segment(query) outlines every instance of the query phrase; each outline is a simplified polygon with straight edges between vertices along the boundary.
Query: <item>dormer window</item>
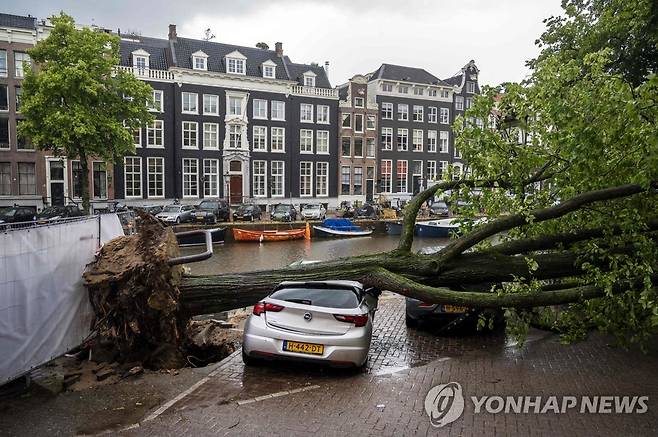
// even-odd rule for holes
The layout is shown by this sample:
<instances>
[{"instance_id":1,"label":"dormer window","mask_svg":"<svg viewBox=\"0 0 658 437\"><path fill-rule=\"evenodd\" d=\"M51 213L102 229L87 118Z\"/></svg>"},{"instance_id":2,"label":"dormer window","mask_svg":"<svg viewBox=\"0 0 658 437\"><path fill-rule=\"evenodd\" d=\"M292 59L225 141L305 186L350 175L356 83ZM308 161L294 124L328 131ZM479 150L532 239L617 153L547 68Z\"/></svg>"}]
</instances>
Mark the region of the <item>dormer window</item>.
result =
<instances>
[{"instance_id":1,"label":"dormer window","mask_svg":"<svg viewBox=\"0 0 658 437\"><path fill-rule=\"evenodd\" d=\"M246 75L246 60L247 58L238 51L234 51L225 56L226 68L226 72L231 74L235 74Z\"/></svg>"},{"instance_id":2,"label":"dormer window","mask_svg":"<svg viewBox=\"0 0 658 437\"><path fill-rule=\"evenodd\" d=\"M139 49L132 52L133 68L136 74L141 75L148 74L149 64L149 60L150 54L143 49Z\"/></svg>"},{"instance_id":3,"label":"dormer window","mask_svg":"<svg viewBox=\"0 0 658 437\"><path fill-rule=\"evenodd\" d=\"M206 71L208 70L207 65L207 63L208 55L206 54L202 51L198 51L192 54L192 68L195 70L201 70Z\"/></svg>"},{"instance_id":4,"label":"dormer window","mask_svg":"<svg viewBox=\"0 0 658 437\"><path fill-rule=\"evenodd\" d=\"M304 86L309 87L315 87L316 80L316 74L311 71L309 71L303 74L303 82Z\"/></svg>"},{"instance_id":5,"label":"dormer window","mask_svg":"<svg viewBox=\"0 0 658 437\"><path fill-rule=\"evenodd\" d=\"M264 78L270 78L274 79L276 76L276 65L273 61L269 60L262 64L262 74Z\"/></svg>"}]
</instances>

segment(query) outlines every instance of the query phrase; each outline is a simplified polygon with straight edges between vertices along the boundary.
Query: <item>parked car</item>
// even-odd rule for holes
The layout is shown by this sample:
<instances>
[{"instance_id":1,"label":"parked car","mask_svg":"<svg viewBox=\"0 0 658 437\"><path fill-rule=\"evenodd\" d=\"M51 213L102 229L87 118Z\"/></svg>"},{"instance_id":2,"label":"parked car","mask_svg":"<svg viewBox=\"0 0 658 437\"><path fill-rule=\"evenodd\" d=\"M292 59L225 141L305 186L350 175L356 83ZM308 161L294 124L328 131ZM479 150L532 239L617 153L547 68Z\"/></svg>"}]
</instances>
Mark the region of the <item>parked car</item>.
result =
<instances>
[{"instance_id":1,"label":"parked car","mask_svg":"<svg viewBox=\"0 0 658 437\"><path fill-rule=\"evenodd\" d=\"M271 220L278 221L293 221L297 220L297 212L293 204L276 204L272 209L270 216Z\"/></svg>"},{"instance_id":2,"label":"parked car","mask_svg":"<svg viewBox=\"0 0 658 437\"><path fill-rule=\"evenodd\" d=\"M233 220L236 221L241 220L245 220L252 221L261 219L262 211L260 207L256 205L250 204L244 204L239 206L233 214Z\"/></svg>"},{"instance_id":3,"label":"parked car","mask_svg":"<svg viewBox=\"0 0 658 437\"><path fill-rule=\"evenodd\" d=\"M156 218L166 223L173 223L178 224L192 221L192 214L195 209L196 208L192 205L169 204L171 205L166 205L160 213L156 215Z\"/></svg>"},{"instance_id":4,"label":"parked car","mask_svg":"<svg viewBox=\"0 0 658 437\"><path fill-rule=\"evenodd\" d=\"M369 203L365 203L359 207L355 209L354 217L359 218L364 218L377 219L380 213L379 211L379 207L377 204Z\"/></svg>"},{"instance_id":5,"label":"parked car","mask_svg":"<svg viewBox=\"0 0 658 437\"><path fill-rule=\"evenodd\" d=\"M326 217L326 211L325 207L321 204L307 204L302 207L301 214L303 219L308 220L314 219L315 220L324 220Z\"/></svg>"},{"instance_id":6,"label":"parked car","mask_svg":"<svg viewBox=\"0 0 658 437\"><path fill-rule=\"evenodd\" d=\"M154 216L158 214L163 211L163 207L160 205L145 205L143 206L137 206L133 208L134 210L139 211L143 211Z\"/></svg>"},{"instance_id":7,"label":"parked car","mask_svg":"<svg viewBox=\"0 0 658 437\"><path fill-rule=\"evenodd\" d=\"M444 201L436 201L431 204L430 209L430 215L432 216L447 217L449 214L449 208L446 202Z\"/></svg>"},{"instance_id":8,"label":"parked car","mask_svg":"<svg viewBox=\"0 0 658 437\"><path fill-rule=\"evenodd\" d=\"M11 223L30 222L34 221L36 217L36 213L34 208L19 206L10 207L4 208L0 211L0 225Z\"/></svg>"},{"instance_id":9,"label":"parked car","mask_svg":"<svg viewBox=\"0 0 658 437\"><path fill-rule=\"evenodd\" d=\"M193 220L197 222L210 223L215 223L220 220L223 221L229 221L230 215L230 209L228 203L224 200L204 200L197 206L196 210L193 214Z\"/></svg>"},{"instance_id":10,"label":"parked car","mask_svg":"<svg viewBox=\"0 0 658 437\"><path fill-rule=\"evenodd\" d=\"M84 216L84 212L76 205L67 205L65 206L50 206L43 209L36 217L37 223L41 224L49 222L58 220L64 218L68 218Z\"/></svg>"},{"instance_id":11,"label":"parked car","mask_svg":"<svg viewBox=\"0 0 658 437\"><path fill-rule=\"evenodd\" d=\"M286 359L328 363L338 367L353 366L360 367L366 363L372 335L372 325L377 305L379 291L374 289L365 290L361 283L353 281L323 281L319 282L284 282L277 286L271 294L256 304L244 327L242 354L245 365L252 365L260 359Z\"/></svg>"}]
</instances>

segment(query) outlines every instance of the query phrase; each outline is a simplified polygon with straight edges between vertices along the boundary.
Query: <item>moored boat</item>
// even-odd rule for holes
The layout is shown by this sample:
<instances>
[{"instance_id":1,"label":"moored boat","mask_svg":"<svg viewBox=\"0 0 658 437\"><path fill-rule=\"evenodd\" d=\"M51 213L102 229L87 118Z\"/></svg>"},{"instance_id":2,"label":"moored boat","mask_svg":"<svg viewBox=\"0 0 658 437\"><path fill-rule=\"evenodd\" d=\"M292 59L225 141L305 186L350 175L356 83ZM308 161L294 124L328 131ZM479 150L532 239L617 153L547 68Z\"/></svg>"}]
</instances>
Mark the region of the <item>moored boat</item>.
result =
<instances>
[{"instance_id":1,"label":"moored boat","mask_svg":"<svg viewBox=\"0 0 658 437\"><path fill-rule=\"evenodd\" d=\"M205 234L201 233L197 233L189 234L186 230L181 232L175 233L179 247L192 246L201 246L206 244ZM225 234L226 228L217 228L211 230L212 240L213 244L224 243L225 239Z\"/></svg>"},{"instance_id":2,"label":"moored boat","mask_svg":"<svg viewBox=\"0 0 658 437\"><path fill-rule=\"evenodd\" d=\"M402 222L387 222L386 225L386 230L389 235L400 235L402 231L403 225L402 227Z\"/></svg>"},{"instance_id":3,"label":"moored boat","mask_svg":"<svg viewBox=\"0 0 658 437\"><path fill-rule=\"evenodd\" d=\"M415 226L415 234L420 237L433 238L445 238L449 237L451 233L457 233L459 230L459 222L453 219L444 219L442 220L432 220L424 222L417 222Z\"/></svg>"},{"instance_id":4,"label":"moored boat","mask_svg":"<svg viewBox=\"0 0 658 437\"><path fill-rule=\"evenodd\" d=\"M236 241L256 241L260 242L265 241L284 241L304 238L305 229L275 230L250 230L238 228L233 228L233 236Z\"/></svg>"},{"instance_id":5,"label":"moored boat","mask_svg":"<svg viewBox=\"0 0 658 437\"><path fill-rule=\"evenodd\" d=\"M321 225L314 225L315 235L319 237L355 237L370 236L374 231L370 229L367 229L354 225L351 220L344 218L337 219L325 219Z\"/></svg>"}]
</instances>

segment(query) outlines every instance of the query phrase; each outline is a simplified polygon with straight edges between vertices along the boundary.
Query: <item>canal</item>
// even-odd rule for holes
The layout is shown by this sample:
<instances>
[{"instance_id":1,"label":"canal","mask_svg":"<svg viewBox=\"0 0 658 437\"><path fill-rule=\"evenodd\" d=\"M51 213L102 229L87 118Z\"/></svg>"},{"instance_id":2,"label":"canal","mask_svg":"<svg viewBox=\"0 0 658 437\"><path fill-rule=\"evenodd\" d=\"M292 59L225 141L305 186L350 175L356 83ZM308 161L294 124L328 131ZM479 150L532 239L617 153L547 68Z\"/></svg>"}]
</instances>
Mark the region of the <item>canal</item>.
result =
<instances>
[{"instance_id":1,"label":"canal","mask_svg":"<svg viewBox=\"0 0 658 437\"><path fill-rule=\"evenodd\" d=\"M245 242L233 242L226 244L215 245L213 257L205 261L188 265L192 274L200 275L245 272L281 268L299 260L327 260L358 255L370 254L388 251L394 249L398 244L399 236L382 234L369 237L345 239L326 239L318 238L310 240L298 240L279 242L251 243ZM429 239L414 238L413 250L417 251L422 248L443 246L450 240L433 238ZM198 252L201 248L184 248L180 251L185 255Z\"/></svg>"}]
</instances>

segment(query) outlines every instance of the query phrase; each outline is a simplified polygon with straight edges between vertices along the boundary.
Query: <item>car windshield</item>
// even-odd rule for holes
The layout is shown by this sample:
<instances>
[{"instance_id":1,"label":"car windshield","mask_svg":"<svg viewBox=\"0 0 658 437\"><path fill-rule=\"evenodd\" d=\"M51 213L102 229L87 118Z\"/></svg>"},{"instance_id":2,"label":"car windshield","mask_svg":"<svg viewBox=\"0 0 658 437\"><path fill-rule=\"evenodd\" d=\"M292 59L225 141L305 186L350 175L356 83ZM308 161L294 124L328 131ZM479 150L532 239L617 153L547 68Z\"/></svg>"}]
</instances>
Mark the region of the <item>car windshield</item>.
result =
<instances>
[{"instance_id":1,"label":"car windshield","mask_svg":"<svg viewBox=\"0 0 658 437\"><path fill-rule=\"evenodd\" d=\"M304 206L304 210L318 210L320 209L320 205L316 205L312 204L310 205L306 205Z\"/></svg>"},{"instance_id":2,"label":"car windshield","mask_svg":"<svg viewBox=\"0 0 658 437\"><path fill-rule=\"evenodd\" d=\"M290 208L289 207L288 205L277 205L275 208L275 212L288 212Z\"/></svg>"},{"instance_id":3,"label":"car windshield","mask_svg":"<svg viewBox=\"0 0 658 437\"><path fill-rule=\"evenodd\" d=\"M285 288L276 291L270 295L271 298L291 302L323 307L347 309L348 308L357 308L359 304L357 294L352 290L335 288L331 289L323 288Z\"/></svg>"},{"instance_id":4,"label":"car windshield","mask_svg":"<svg viewBox=\"0 0 658 437\"><path fill-rule=\"evenodd\" d=\"M251 208L251 206L247 205L242 205L238 207L237 211L240 212L248 212Z\"/></svg>"},{"instance_id":5,"label":"car windshield","mask_svg":"<svg viewBox=\"0 0 658 437\"><path fill-rule=\"evenodd\" d=\"M219 205L217 202L213 202L203 201L205 202L201 202L198 207L200 209L208 209L206 210L216 209L220 206Z\"/></svg>"},{"instance_id":6,"label":"car windshield","mask_svg":"<svg viewBox=\"0 0 658 437\"><path fill-rule=\"evenodd\" d=\"M447 208L447 204L444 202L436 202L432 204L432 208Z\"/></svg>"},{"instance_id":7,"label":"car windshield","mask_svg":"<svg viewBox=\"0 0 658 437\"><path fill-rule=\"evenodd\" d=\"M65 211L63 207L48 207L41 211L42 212L38 215L41 217L52 217L63 214Z\"/></svg>"},{"instance_id":8,"label":"car windshield","mask_svg":"<svg viewBox=\"0 0 658 437\"><path fill-rule=\"evenodd\" d=\"M163 210L163 212L179 212L181 207L176 205L167 205Z\"/></svg>"},{"instance_id":9,"label":"car windshield","mask_svg":"<svg viewBox=\"0 0 658 437\"><path fill-rule=\"evenodd\" d=\"M16 214L17 210L16 208L12 208L2 211L0 211L0 216L8 217L12 217Z\"/></svg>"}]
</instances>

